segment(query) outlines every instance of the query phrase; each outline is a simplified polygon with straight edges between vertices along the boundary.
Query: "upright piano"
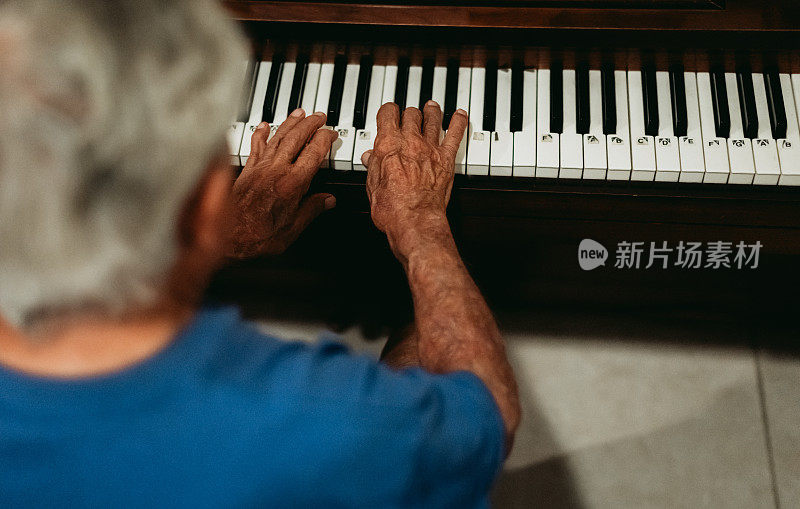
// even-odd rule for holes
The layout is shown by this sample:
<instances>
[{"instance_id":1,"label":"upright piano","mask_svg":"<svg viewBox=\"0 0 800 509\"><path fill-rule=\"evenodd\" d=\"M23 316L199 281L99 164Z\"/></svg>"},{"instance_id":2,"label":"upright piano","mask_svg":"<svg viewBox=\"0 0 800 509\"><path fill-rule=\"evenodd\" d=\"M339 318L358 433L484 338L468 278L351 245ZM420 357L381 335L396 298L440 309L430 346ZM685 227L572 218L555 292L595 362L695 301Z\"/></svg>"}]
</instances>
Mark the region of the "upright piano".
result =
<instances>
[{"instance_id":1,"label":"upright piano","mask_svg":"<svg viewBox=\"0 0 800 509\"><path fill-rule=\"evenodd\" d=\"M254 45L253 60L245 65L246 98L229 134L232 164L243 165L249 156L251 131L263 120L277 127L295 107L328 113L328 124L341 134L313 186L337 195L338 208L320 219L284 257L232 265L221 272L211 290L219 296L243 301L257 311L276 311L286 302L305 302L332 315L390 323L406 320L410 306L401 272L369 218L361 153L373 146L376 110L386 101L413 108L435 99L444 111L443 129L457 108L467 110L471 120L458 154L450 220L465 259L492 305L524 309L534 306L676 307L785 318L795 307L800 243L800 5L793 0L472 0L369 3L225 0L224 5L241 24ZM701 263L696 268L644 258L638 267L614 264L619 245L638 243L675 252L680 245L721 243L731 249L730 266ZM606 264L588 272L578 267L579 244L589 238L608 249ZM757 267L735 267L733 252L739 244L760 246Z\"/></svg>"}]
</instances>

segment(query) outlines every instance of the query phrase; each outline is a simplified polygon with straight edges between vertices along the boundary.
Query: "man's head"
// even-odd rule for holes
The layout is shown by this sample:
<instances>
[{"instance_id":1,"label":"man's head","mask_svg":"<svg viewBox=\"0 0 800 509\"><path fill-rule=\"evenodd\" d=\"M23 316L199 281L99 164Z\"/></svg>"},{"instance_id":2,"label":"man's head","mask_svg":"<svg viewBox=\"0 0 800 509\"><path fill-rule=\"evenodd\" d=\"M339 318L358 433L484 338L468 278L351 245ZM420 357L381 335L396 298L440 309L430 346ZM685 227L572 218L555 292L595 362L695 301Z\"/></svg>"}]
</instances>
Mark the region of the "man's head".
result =
<instances>
[{"instance_id":1,"label":"man's head","mask_svg":"<svg viewBox=\"0 0 800 509\"><path fill-rule=\"evenodd\" d=\"M190 195L224 144L224 132L235 113L241 86L241 67L246 55L242 37L213 0L0 0L0 314L14 326L27 330L56 315L87 309L115 314L154 304L164 289L168 275L179 255L178 221Z\"/></svg>"}]
</instances>

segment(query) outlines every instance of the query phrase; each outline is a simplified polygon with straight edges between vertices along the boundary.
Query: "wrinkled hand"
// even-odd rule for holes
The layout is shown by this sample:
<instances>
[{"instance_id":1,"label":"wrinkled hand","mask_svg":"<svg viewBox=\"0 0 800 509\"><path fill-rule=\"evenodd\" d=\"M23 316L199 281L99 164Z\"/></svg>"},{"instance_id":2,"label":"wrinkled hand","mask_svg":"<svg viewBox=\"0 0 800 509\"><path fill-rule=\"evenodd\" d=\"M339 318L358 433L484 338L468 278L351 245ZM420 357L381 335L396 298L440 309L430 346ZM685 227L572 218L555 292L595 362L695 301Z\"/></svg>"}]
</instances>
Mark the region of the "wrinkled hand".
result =
<instances>
[{"instance_id":1,"label":"wrinkled hand","mask_svg":"<svg viewBox=\"0 0 800 509\"><path fill-rule=\"evenodd\" d=\"M296 110L278 129L272 140L267 143L270 131L268 123L261 123L252 136L251 154L232 190L232 217L233 225L227 254L231 257L241 258L282 253L320 213L335 206L335 199L332 195L323 193L306 196L310 183L338 135L335 131L320 128L325 124L326 116L320 112L307 117L302 110Z\"/></svg>"},{"instance_id":2,"label":"wrinkled hand","mask_svg":"<svg viewBox=\"0 0 800 509\"><path fill-rule=\"evenodd\" d=\"M416 237L419 231L446 223L446 210L453 184L455 157L468 122L467 113L460 109L453 115L447 134L440 144L442 113L438 103L430 101L424 106L424 115L418 108L407 108L403 113L401 122L398 105L391 103L384 104L380 109L377 118L377 134L373 150L365 153L361 161L368 167L367 190L371 206L371 215L376 226L386 234L395 253L402 256L409 248L407 239Z\"/></svg>"}]
</instances>

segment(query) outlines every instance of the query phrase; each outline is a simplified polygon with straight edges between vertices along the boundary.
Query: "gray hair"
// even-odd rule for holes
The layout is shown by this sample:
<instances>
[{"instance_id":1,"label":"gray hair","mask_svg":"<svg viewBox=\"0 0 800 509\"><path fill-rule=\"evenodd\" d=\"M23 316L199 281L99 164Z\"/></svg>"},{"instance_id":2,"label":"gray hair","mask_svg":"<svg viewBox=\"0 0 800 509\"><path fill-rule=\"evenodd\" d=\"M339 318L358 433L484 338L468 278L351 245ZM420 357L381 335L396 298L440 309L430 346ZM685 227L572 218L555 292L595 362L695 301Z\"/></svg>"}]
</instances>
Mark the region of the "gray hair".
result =
<instances>
[{"instance_id":1,"label":"gray hair","mask_svg":"<svg viewBox=\"0 0 800 509\"><path fill-rule=\"evenodd\" d=\"M241 67L247 56L243 37L214 0L0 0L0 315L22 331L34 328L49 318L88 308L112 315L155 304L178 253L177 223L181 210L213 157L220 149L241 93Z\"/></svg>"}]
</instances>

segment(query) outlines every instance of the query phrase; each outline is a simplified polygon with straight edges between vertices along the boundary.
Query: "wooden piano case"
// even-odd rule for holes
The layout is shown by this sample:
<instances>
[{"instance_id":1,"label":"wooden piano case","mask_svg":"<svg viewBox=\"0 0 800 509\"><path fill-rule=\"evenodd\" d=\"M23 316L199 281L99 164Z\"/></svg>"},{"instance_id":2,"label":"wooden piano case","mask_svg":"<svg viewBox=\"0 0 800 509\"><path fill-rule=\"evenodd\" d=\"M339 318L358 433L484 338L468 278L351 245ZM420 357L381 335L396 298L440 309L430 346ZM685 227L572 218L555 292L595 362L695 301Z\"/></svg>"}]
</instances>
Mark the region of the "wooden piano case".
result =
<instances>
[{"instance_id":1,"label":"wooden piano case","mask_svg":"<svg viewBox=\"0 0 800 509\"><path fill-rule=\"evenodd\" d=\"M541 180L474 179L458 175L449 214L463 256L492 306L525 310L533 307L588 306L629 310L660 309L712 310L763 322L781 321L794 316L800 279L800 188L652 183L566 182ZM800 3L790 0L618 0L369 2L223 1L233 18L240 20L256 47L270 40L305 40L416 45L422 47L480 45L492 52L504 47L517 51L596 51L626 59L632 50L678 58L687 53L751 59L757 67L762 61L799 62L796 52L800 47ZM362 173L322 171L313 187L335 193L339 207L319 219L285 256L231 265L219 273L210 292L220 299L238 301L254 314L280 314L302 302L325 318L392 326L410 318L410 303L402 274L380 234L370 223ZM680 241L759 241L763 246L757 270L613 269L613 247L622 240L676 244ZM582 271L577 264L578 243L585 238L597 240L612 250L610 263L591 272Z\"/></svg>"}]
</instances>

